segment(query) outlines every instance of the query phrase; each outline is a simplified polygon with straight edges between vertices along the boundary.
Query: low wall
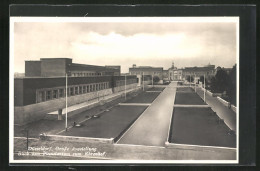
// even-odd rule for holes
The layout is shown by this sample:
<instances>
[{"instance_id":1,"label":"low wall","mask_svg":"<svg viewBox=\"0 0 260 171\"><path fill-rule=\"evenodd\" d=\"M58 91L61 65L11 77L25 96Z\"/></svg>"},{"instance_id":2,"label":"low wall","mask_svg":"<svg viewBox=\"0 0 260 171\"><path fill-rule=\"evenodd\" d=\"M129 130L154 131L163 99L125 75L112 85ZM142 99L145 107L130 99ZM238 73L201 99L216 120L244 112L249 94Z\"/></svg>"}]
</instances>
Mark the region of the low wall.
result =
<instances>
[{"instance_id":1,"label":"low wall","mask_svg":"<svg viewBox=\"0 0 260 171\"><path fill-rule=\"evenodd\" d=\"M61 109L65 108L65 98L61 98L63 99L57 99L39 103L25 106L14 107L14 123L18 125L22 125L35 121L40 120L45 118L46 114ZM101 103L105 103L109 101L111 101L119 97L121 97L121 94L117 95L103 101L103 97L113 94L112 89L111 87L111 89L107 89L95 92L73 96L69 96L68 99L68 106L70 106L78 104L95 99L100 98L100 102L85 106L73 111L68 112L69 117L82 112L93 107L97 106ZM137 83L133 84L131 84L126 86L126 90L133 89L133 90L137 89ZM120 86L122 87L118 87L114 88L115 93L118 92L125 90L125 86Z\"/></svg>"},{"instance_id":2,"label":"low wall","mask_svg":"<svg viewBox=\"0 0 260 171\"><path fill-rule=\"evenodd\" d=\"M217 97L218 100L227 107L228 107L229 102L226 101L220 97ZM231 104L231 109L235 112L236 112L236 108L237 110L236 106L232 105Z\"/></svg>"},{"instance_id":3,"label":"low wall","mask_svg":"<svg viewBox=\"0 0 260 171\"><path fill-rule=\"evenodd\" d=\"M99 138L85 137L81 137L69 136L53 135L47 135L46 138L46 140L52 141L53 140L58 141L75 142L81 142L98 143L103 143L112 144L114 143L114 139L112 138L108 139L104 138Z\"/></svg>"},{"instance_id":4,"label":"low wall","mask_svg":"<svg viewBox=\"0 0 260 171\"><path fill-rule=\"evenodd\" d=\"M233 105L231 105L231 109L235 112L237 112L237 107Z\"/></svg>"},{"instance_id":5,"label":"low wall","mask_svg":"<svg viewBox=\"0 0 260 171\"><path fill-rule=\"evenodd\" d=\"M217 97L218 100L227 107L228 107L228 105L229 103L220 97Z\"/></svg>"},{"instance_id":6,"label":"low wall","mask_svg":"<svg viewBox=\"0 0 260 171\"><path fill-rule=\"evenodd\" d=\"M114 87L113 90L114 93L120 92L125 90L125 87L126 89L126 90L133 89L137 88L137 83L133 83L135 84L130 84L125 86L127 87L124 86Z\"/></svg>"},{"instance_id":7,"label":"low wall","mask_svg":"<svg viewBox=\"0 0 260 171\"><path fill-rule=\"evenodd\" d=\"M223 94L221 93L213 93L210 91L206 89L206 93L211 96L214 97L221 96ZM204 92L204 88L202 87L201 88Z\"/></svg>"},{"instance_id":8,"label":"low wall","mask_svg":"<svg viewBox=\"0 0 260 171\"><path fill-rule=\"evenodd\" d=\"M57 99L39 103L34 104L25 106L14 107L14 123L20 125L21 125L32 122L33 121L39 120L44 118L46 114L47 113L58 110L59 109L65 108L65 98L60 98L62 99ZM68 106L70 106L84 102L88 101L89 100L108 95L112 94L112 89L106 89L100 91L84 94L68 97Z\"/></svg>"}]
</instances>

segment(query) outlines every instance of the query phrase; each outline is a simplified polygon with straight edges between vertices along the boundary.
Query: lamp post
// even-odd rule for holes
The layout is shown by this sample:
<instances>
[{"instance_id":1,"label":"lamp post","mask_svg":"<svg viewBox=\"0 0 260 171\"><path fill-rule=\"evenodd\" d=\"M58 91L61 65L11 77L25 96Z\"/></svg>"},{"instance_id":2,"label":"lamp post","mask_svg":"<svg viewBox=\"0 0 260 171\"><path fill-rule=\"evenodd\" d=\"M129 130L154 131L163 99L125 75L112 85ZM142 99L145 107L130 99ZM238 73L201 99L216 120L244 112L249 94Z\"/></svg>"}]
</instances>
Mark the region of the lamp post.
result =
<instances>
[{"instance_id":1,"label":"lamp post","mask_svg":"<svg viewBox=\"0 0 260 171\"><path fill-rule=\"evenodd\" d=\"M144 71L143 73L143 92L144 90Z\"/></svg>"},{"instance_id":2,"label":"lamp post","mask_svg":"<svg viewBox=\"0 0 260 171\"><path fill-rule=\"evenodd\" d=\"M153 86L153 74L152 76L152 88Z\"/></svg>"},{"instance_id":3,"label":"lamp post","mask_svg":"<svg viewBox=\"0 0 260 171\"><path fill-rule=\"evenodd\" d=\"M191 86L191 73L190 75L190 88Z\"/></svg>"},{"instance_id":4,"label":"lamp post","mask_svg":"<svg viewBox=\"0 0 260 171\"><path fill-rule=\"evenodd\" d=\"M194 83L195 87L194 85L195 89L194 87L196 93L196 75L195 73L194 79Z\"/></svg>"},{"instance_id":5,"label":"lamp post","mask_svg":"<svg viewBox=\"0 0 260 171\"><path fill-rule=\"evenodd\" d=\"M68 90L67 86L68 82L68 78L67 77L68 77L68 73L66 72L66 95L65 99L66 103L66 107L65 111L66 109L65 123L65 129L67 132L67 98Z\"/></svg>"},{"instance_id":6,"label":"lamp post","mask_svg":"<svg viewBox=\"0 0 260 171\"><path fill-rule=\"evenodd\" d=\"M205 101L205 95L206 91L205 86L206 82L205 84L205 73L204 76L204 103Z\"/></svg>"},{"instance_id":7,"label":"lamp post","mask_svg":"<svg viewBox=\"0 0 260 171\"><path fill-rule=\"evenodd\" d=\"M125 76L125 101L126 99L126 74Z\"/></svg>"}]
</instances>

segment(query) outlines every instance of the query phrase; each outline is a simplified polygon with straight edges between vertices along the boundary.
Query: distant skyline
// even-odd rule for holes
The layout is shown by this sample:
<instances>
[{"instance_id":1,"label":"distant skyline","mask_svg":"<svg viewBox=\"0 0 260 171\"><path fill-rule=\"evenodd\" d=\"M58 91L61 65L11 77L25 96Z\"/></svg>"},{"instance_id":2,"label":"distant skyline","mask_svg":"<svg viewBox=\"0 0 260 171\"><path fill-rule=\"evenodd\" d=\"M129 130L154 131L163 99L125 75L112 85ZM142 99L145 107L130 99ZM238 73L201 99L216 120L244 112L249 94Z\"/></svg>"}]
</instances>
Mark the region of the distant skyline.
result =
<instances>
[{"instance_id":1,"label":"distant skyline","mask_svg":"<svg viewBox=\"0 0 260 171\"><path fill-rule=\"evenodd\" d=\"M14 72L24 73L25 60L40 60L40 58L57 58L61 57L68 58L72 58L74 63L78 63L104 66L107 65L121 65L121 72L125 73L134 63L138 66L147 66L162 67L166 69L170 68L173 61L177 68L196 66L203 66L209 63L218 66L231 68L236 62L236 43L238 40L236 36L236 22L132 22L39 22L14 22Z\"/></svg>"}]
</instances>

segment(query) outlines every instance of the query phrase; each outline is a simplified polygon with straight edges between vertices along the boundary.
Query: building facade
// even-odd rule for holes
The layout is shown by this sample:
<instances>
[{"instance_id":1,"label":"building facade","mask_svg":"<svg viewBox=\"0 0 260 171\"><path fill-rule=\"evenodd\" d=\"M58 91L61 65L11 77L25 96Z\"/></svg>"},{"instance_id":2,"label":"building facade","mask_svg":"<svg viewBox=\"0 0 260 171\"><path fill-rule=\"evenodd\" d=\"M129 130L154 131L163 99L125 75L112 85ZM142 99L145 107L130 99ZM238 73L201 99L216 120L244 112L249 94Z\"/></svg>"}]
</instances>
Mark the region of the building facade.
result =
<instances>
[{"instance_id":1,"label":"building facade","mask_svg":"<svg viewBox=\"0 0 260 171\"><path fill-rule=\"evenodd\" d=\"M194 78L198 78L199 79L200 77L205 75L205 78L210 79L208 78L214 77L216 73L215 66L216 65L207 65L203 67L185 67L182 71L182 75L183 79L185 79L190 76Z\"/></svg>"},{"instance_id":2,"label":"building facade","mask_svg":"<svg viewBox=\"0 0 260 171\"><path fill-rule=\"evenodd\" d=\"M134 64L132 68L129 68L129 74L132 75L151 75L153 77L157 76L161 81L163 78L163 67L158 67L144 66L140 66L138 67Z\"/></svg>"},{"instance_id":3,"label":"building facade","mask_svg":"<svg viewBox=\"0 0 260 171\"><path fill-rule=\"evenodd\" d=\"M47 113L59 110L65 109L66 85L66 77L25 77L23 78L14 78L14 118L15 124L23 124L42 119ZM67 86L67 94L68 106L90 101L96 99L98 99L111 94L130 89L137 89L137 80L136 76L98 76L96 77L68 77Z\"/></svg>"},{"instance_id":4,"label":"building facade","mask_svg":"<svg viewBox=\"0 0 260 171\"><path fill-rule=\"evenodd\" d=\"M172 64L171 68L168 69L168 76L169 80L174 81L179 81L183 79L182 73L182 69L176 69L178 68L174 66L174 62L172 62Z\"/></svg>"},{"instance_id":5,"label":"building facade","mask_svg":"<svg viewBox=\"0 0 260 171\"><path fill-rule=\"evenodd\" d=\"M38 61L25 61L25 77L54 77L65 76L66 73L70 74L70 76L80 77L107 76L119 76L120 74L120 70L121 70L120 66L101 66L91 65L72 63L72 59L70 58L42 58Z\"/></svg>"}]
</instances>

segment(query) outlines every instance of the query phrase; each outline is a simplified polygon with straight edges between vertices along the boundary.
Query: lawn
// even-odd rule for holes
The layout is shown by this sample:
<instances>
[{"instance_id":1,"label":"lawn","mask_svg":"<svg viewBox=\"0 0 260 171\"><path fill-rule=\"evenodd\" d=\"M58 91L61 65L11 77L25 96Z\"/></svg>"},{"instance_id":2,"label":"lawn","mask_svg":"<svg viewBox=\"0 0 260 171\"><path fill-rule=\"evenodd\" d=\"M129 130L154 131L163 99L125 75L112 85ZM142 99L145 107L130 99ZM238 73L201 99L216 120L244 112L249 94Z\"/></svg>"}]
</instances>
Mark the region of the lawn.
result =
<instances>
[{"instance_id":1,"label":"lawn","mask_svg":"<svg viewBox=\"0 0 260 171\"><path fill-rule=\"evenodd\" d=\"M144 92L142 93L137 96L136 96L129 100L125 101L125 103L152 103L160 93L161 92Z\"/></svg>"},{"instance_id":2,"label":"lawn","mask_svg":"<svg viewBox=\"0 0 260 171\"><path fill-rule=\"evenodd\" d=\"M175 103L175 104L190 105L201 105L205 104L204 102L197 93L183 92L176 92Z\"/></svg>"},{"instance_id":3,"label":"lawn","mask_svg":"<svg viewBox=\"0 0 260 171\"><path fill-rule=\"evenodd\" d=\"M170 141L171 143L184 144L196 145L211 146L232 147L236 147L236 136L232 134L229 134L229 129L224 122L219 121L218 116L209 108L181 108L175 107L173 113L173 118L171 128Z\"/></svg>"},{"instance_id":4,"label":"lawn","mask_svg":"<svg viewBox=\"0 0 260 171\"><path fill-rule=\"evenodd\" d=\"M120 105L114 107L108 111L102 112L99 118L91 118L91 119L84 122L83 122L81 127L74 127L68 130L68 132L63 132L59 135L75 136L84 137L105 138L116 138L131 125L143 112L147 107L145 106L120 106Z\"/></svg>"}]
</instances>

